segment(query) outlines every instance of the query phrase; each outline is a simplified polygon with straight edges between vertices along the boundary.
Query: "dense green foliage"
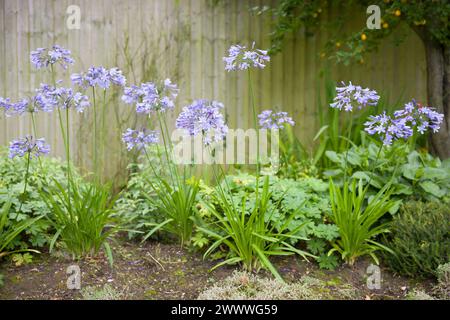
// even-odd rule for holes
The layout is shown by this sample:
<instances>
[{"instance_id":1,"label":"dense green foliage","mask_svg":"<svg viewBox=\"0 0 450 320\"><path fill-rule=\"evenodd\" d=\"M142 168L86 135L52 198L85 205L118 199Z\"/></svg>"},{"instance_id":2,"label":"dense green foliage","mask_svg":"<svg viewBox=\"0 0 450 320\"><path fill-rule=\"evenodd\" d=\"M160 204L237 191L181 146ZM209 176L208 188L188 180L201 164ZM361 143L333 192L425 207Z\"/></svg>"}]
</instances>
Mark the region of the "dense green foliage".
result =
<instances>
[{"instance_id":1,"label":"dense green foliage","mask_svg":"<svg viewBox=\"0 0 450 320\"><path fill-rule=\"evenodd\" d=\"M326 217L326 212L330 212L330 206L328 194L328 184L319 179L313 178L304 178L296 180L279 178L275 176L269 176L267 181L270 192L266 194L267 208L265 215L265 223L269 229L279 233L294 233L295 237L291 237L287 240L290 244L298 246L302 239L310 239L307 243L307 250L318 257L319 262L323 268L333 268L337 263L336 256L329 257L325 254L329 248L328 242L335 239L338 235L337 227L329 222ZM229 207L234 207L232 213L245 211L245 216L249 218L255 209L256 189L256 179L253 175L243 173L236 175L228 175L222 185L229 188L231 195L227 201ZM215 211L219 211L224 217L224 200L218 201L215 188L202 185L200 193L203 199L211 203ZM212 228L217 222L217 215L212 215L208 208L199 208L199 215ZM194 245L197 241L200 247L211 241L204 235L197 233L194 239ZM263 194L263 186L259 184L259 194ZM220 230L214 230L220 234Z\"/></svg>"},{"instance_id":2,"label":"dense green foliage","mask_svg":"<svg viewBox=\"0 0 450 320\"><path fill-rule=\"evenodd\" d=\"M41 197L52 211L51 222L57 232L50 243L50 252L55 242L59 239L64 248L76 258L97 254L103 246L110 262L112 265L112 255L110 247L107 240L117 231L116 219L113 218L114 212L113 208L116 197L111 195L111 187L108 185L103 186L98 184L83 183L71 183L70 193L61 185L56 180L54 189L49 192L41 192Z\"/></svg>"},{"instance_id":3,"label":"dense green foliage","mask_svg":"<svg viewBox=\"0 0 450 320\"><path fill-rule=\"evenodd\" d=\"M11 202L11 206L9 210L7 226L13 228L22 222L39 216L52 214L40 196L39 189L54 186L54 179L58 181L64 181L66 172L63 164L57 159L44 157L39 161L32 161L30 165L30 171L28 182L27 191L23 195L24 183L24 179L26 171L26 158L12 159L8 158L4 149L0 150L0 207L9 201ZM42 247L49 244L51 229L50 222L46 219L40 219L27 227L14 238L8 245L8 249L13 250L16 248L24 249L30 247Z\"/></svg>"},{"instance_id":4,"label":"dense green foliage","mask_svg":"<svg viewBox=\"0 0 450 320\"><path fill-rule=\"evenodd\" d=\"M374 240L378 235L389 232L388 222L379 223L381 218L395 205L394 201L390 199L391 192L389 183L384 187L366 204L365 198L366 188L364 188L361 182L352 181L351 183L346 179L341 190L330 180L330 194L332 209L331 220L336 224L339 229L340 238L333 243L333 248L330 252L338 251L343 259L352 266L358 257L366 255L370 255L377 264L380 262L374 252L380 250L390 251L390 249Z\"/></svg>"},{"instance_id":5,"label":"dense green foliage","mask_svg":"<svg viewBox=\"0 0 450 320\"><path fill-rule=\"evenodd\" d=\"M404 204L398 214L394 216L390 229L391 233L384 243L394 251L395 255L386 255L385 260L389 267L398 273L414 277L422 276L429 277L433 277L437 268L440 264L444 264L450 261L450 205L440 202L428 202L412 201Z\"/></svg>"},{"instance_id":6,"label":"dense green foliage","mask_svg":"<svg viewBox=\"0 0 450 320\"><path fill-rule=\"evenodd\" d=\"M247 201L246 194L238 199L228 193L219 185L214 192L209 194L210 201L201 201L203 205L213 218L213 222L197 228L214 239L214 243L209 247L205 254L206 257L221 246L225 246L229 249L225 260L216 265L215 268L225 264L242 263L247 270L258 270L261 266L270 270L275 277L282 280L278 272L269 260L270 256L281 256L297 254L305 258L314 256L296 248L291 244L291 240L306 240L299 235L307 222L295 223L295 212L285 215L283 220L276 218L280 216L276 204L271 202L272 194L269 184L269 176L266 176L259 192L260 196L255 197L253 203ZM273 222L277 219L277 225ZM281 199L276 202L281 203Z\"/></svg>"},{"instance_id":7,"label":"dense green foliage","mask_svg":"<svg viewBox=\"0 0 450 320\"><path fill-rule=\"evenodd\" d=\"M450 45L448 35L450 31L450 4L444 0L435 0L431 6L427 1L415 0L372 0L330 1L322 0L316 1L294 0L282 0L273 8L267 8L275 15L276 21L272 30L273 50L280 50L287 34L297 32L300 28L304 27L309 35L321 29L326 30L329 38L322 52L330 57L347 64L351 61L361 61L366 53L376 50L382 41L395 30L404 27L405 23L416 32L429 34L431 39L446 46ZM376 5L380 7L382 23L381 28L372 30L368 29L365 24L361 24L361 28L357 30L351 30L346 34L345 27L355 16L355 10L360 13L361 19L367 18L366 10L369 5ZM335 15L333 19L320 19L327 10L340 13ZM396 40L398 43L404 40L405 36L398 36Z\"/></svg>"},{"instance_id":8,"label":"dense green foliage","mask_svg":"<svg viewBox=\"0 0 450 320\"><path fill-rule=\"evenodd\" d=\"M410 146L402 142L395 143L391 148L384 148L379 152L380 144L367 140L364 144L352 146L346 155L349 163L345 164L346 152L339 153L329 150L325 154L333 164L324 171L324 175L342 183L345 167L347 171L347 176L357 179L362 179L366 184L370 182L370 195L376 192L392 180L393 196L400 200L411 197L416 199L433 200L450 200L450 160L442 161L423 151L411 150Z\"/></svg>"}]
</instances>

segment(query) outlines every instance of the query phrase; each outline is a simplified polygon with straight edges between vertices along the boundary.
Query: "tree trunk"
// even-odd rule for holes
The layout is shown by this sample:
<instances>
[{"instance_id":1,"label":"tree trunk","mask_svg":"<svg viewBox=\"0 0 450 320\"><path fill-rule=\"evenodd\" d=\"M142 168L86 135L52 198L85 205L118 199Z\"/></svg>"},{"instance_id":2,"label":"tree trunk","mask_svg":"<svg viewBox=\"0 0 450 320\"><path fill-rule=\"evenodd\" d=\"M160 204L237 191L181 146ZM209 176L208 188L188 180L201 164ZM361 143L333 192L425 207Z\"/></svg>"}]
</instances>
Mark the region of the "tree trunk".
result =
<instances>
[{"instance_id":1,"label":"tree trunk","mask_svg":"<svg viewBox=\"0 0 450 320\"><path fill-rule=\"evenodd\" d=\"M430 34L419 33L425 45L427 68L427 85L428 105L435 108L437 112L444 114L444 120L439 131L430 135L430 139L431 145L434 153L442 159L450 158L450 49L432 40Z\"/></svg>"}]
</instances>

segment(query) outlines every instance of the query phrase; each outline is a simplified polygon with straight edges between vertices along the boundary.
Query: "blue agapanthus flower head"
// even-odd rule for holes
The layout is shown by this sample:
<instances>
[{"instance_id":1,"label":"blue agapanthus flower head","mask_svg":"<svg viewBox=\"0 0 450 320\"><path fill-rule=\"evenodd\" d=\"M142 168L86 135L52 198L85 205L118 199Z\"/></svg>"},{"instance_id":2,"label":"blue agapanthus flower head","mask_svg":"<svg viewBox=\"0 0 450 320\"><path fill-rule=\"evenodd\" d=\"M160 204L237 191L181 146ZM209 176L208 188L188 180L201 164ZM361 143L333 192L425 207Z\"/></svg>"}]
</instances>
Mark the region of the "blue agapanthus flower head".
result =
<instances>
[{"instance_id":1,"label":"blue agapanthus flower head","mask_svg":"<svg viewBox=\"0 0 450 320\"><path fill-rule=\"evenodd\" d=\"M266 67L266 63L270 61L270 57L267 50L254 49L255 43L254 41L250 50L243 46L237 44L233 45L229 48L227 57L223 57L223 61L225 62L225 70L230 71L241 70L245 70L252 67L262 69Z\"/></svg>"},{"instance_id":2,"label":"blue agapanthus flower head","mask_svg":"<svg viewBox=\"0 0 450 320\"><path fill-rule=\"evenodd\" d=\"M274 112L271 110L265 110L258 115L260 127L264 129L282 129L287 125L294 126L295 124L291 117L288 116L287 112Z\"/></svg>"},{"instance_id":3,"label":"blue agapanthus flower head","mask_svg":"<svg viewBox=\"0 0 450 320\"><path fill-rule=\"evenodd\" d=\"M330 104L330 107L349 112L353 111L354 107L361 109L367 106L376 106L380 97L375 90L372 90L368 88L363 88L360 86L356 86L349 82L349 86L342 82L343 87L336 87L337 94L334 99L334 102Z\"/></svg>"},{"instance_id":4,"label":"blue agapanthus flower head","mask_svg":"<svg viewBox=\"0 0 450 320\"><path fill-rule=\"evenodd\" d=\"M395 111L394 116L397 118L403 118L411 124L419 133L423 134L429 129L436 133L439 130L444 118L444 115L439 113L432 108L431 107L423 106L413 99L412 101L405 104L403 109Z\"/></svg>"},{"instance_id":5,"label":"blue agapanthus flower head","mask_svg":"<svg viewBox=\"0 0 450 320\"><path fill-rule=\"evenodd\" d=\"M16 115L21 115L26 112L32 112L32 108L29 100L27 99L23 99L17 102L11 102L11 98L6 98L0 97L0 109L2 109L6 117L8 117Z\"/></svg>"},{"instance_id":6,"label":"blue agapanthus flower head","mask_svg":"<svg viewBox=\"0 0 450 320\"><path fill-rule=\"evenodd\" d=\"M26 136L25 138L21 138L10 142L9 155L11 159L17 156L22 157L29 154L30 158L37 157L44 155L49 154L50 150L50 146L46 143L44 138L35 139L31 136Z\"/></svg>"},{"instance_id":7,"label":"blue agapanthus flower head","mask_svg":"<svg viewBox=\"0 0 450 320\"><path fill-rule=\"evenodd\" d=\"M38 111L51 112L57 108L66 109L74 109L78 112L83 112L90 105L89 98L81 93L75 91L71 88L61 87L57 87L46 84L41 84L39 89L36 90L36 94L34 98L34 112Z\"/></svg>"},{"instance_id":8,"label":"blue agapanthus flower head","mask_svg":"<svg viewBox=\"0 0 450 320\"><path fill-rule=\"evenodd\" d=\"M71 75L71 79L73 83L83 88L94 87L99 87L103 89L108 89L111 85L111 84L122 87L126 85L126 78L123 76L122 71L116 68L107 69L101 66L91 66L86 73L75 73Z\"/></svg>"},{"instance_id":9,"label":"blue agapanthus flower head","mask_svg":"<svg viewBox=\"0 0 450 320\"><path fill-rule=\"evenodd\" d=\"M213 141L217 142L222 141L228 132L228 128L225 122L223 114L222 115L223 103L201 99L193 101L193 103L183 108L176 121L176 128L186 130L189 135L195 136L200 134L203 135L203 141L205 145L210 145Z\"/></svg>"},{"instance_id":10,"label":"blue agapanthus flower head","mask_svg":"<svg viewBox=\"0 0 450 320\"><path fill-rule=\"evenodd\" d=\"M157 131L153 131L145 129L135 130L128 128L124 134L123 132L122 139L127 146L128 151L130 151L134 148L141 150L145 148L149 145L158 143L159 139L159 135Z\"/></svg>"},{"instance_id":11,"label":"blue agapanthus flower head","mask_svg":"<svg viewBox=\"0 0 450 320\"><path fill-rule=\"evenodd\" d=\"M50 49L44 48L39 48L31 52L30 56L30 60L33 65L38 69L45 68L51 65L57 64L62 65L63 69L67 69L68 65L72 65L74 63L74 59L71 56L70 50L65 49L58 45L53 45Z\"/></svg>"},{"instance_id":12,"label":"blue agapanthus flower head","mask_svg":"<svg viewBox=\"0 0 450 320\"><path fill-rule=\"evenodd\" d=\"M407 139L413 135L413 131L411 127L405 118L393 118L384 112L382 114L374 116L369 116L369 120L365 124L365 131L372 135L378 135L382 140L384 145L391 145L393 141L400 139Z\"/></svg>"},{"instance_id":13,"label":"blue agapanthus flower head","mask_svg":"<svg viewBox=\"0 0 450 320\"><path fill-rule=\"evenodd\" d=\"M121 100L128 104L136 104L136 112L148 114L152 112L164 112L173 109L175 105L174 100L176 99L179 90L176 85L172 83L170 79L165 79L163 83L159 86L152 82L143 83L139 86L124 87L124 93Z\"/></svg>"}]
</instances>

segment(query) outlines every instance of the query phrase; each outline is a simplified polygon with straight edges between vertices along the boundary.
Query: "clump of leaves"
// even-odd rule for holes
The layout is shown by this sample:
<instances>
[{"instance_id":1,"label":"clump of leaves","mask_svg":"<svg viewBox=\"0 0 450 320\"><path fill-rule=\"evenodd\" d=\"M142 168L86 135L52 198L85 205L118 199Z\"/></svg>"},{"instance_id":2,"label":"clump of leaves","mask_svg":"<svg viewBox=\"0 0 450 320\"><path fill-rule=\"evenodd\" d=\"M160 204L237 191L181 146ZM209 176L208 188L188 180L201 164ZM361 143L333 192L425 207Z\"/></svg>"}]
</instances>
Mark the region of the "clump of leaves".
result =
<instances>
[{"instance_id":1,"label":"clump of leaves","mask_svg":"<svg viewBox=\"0 0 450 320\"><path fill-rule=\"evenodd\" d=\"M385 255L385 261L391 269L401 274L413 277L431 277L435 276L435 271L439 265L444 264L450 260L450 205L442 202L434 202L411 201L404 204L398 214L394 216L391 226L391 234L385 240L385 244L391 248L395 254L393 255Z\"/></svg>"},{"instance_id":2,"label":"clump of leaves","mask_svg":"<svg viewBox=\"0 0 450 320\"><path fill-rule=\"evenodd\" d=\"M392 196L399 202L392 208L391 213L395 213L405 197L415 198L419 200L435 200L450 201L450 160L443 161L430 155L426 152L410 151L410 146L402 141L398 141L389 148L383 148L378 155L379 145L375 142L366 142L359 146L354 146L348 150L348 156L345 152L339 153L332 151L326 151L326 156L335 164L323 172L326 177L332 177L337 184L341 185L345 170L347 170L347 176L356 179L361 179L365 185L370 182L370 188L367 193L368 199L391 181L392 187ZM347 165L345 160L347 157Z\"/></svg>"},{"instance_id":3,"label":"clump of leaves","mask_svg":"<svg viewBox=\"0 0 450 320\"><path fill-rule=\"evenodd\" d=\"M25 180L24 179L26 170L26 160L22 158L9 159L4 148L0 148L0 208L9 201L11 204L9 209L7 226L11 228L16 228L24 222L42 215L51 216L52 213L46 205L39 192L40 189L55 186L54 180L60 181L65 189L65 184L66 170L65 165L57 159L44 157L30 163L30 173L28 179L27 192L23 194ZM8 244L7 249L9 250L44 247L50 243L52 230L51 225L47 219L38 219L26 227L13 239ZM73 169L72 175L76 179L80 178Z\"/></svg>"},{"instance_id":4,"label":"clump of leaves","mask_svg":"<svg viewBox=\"0 0 450 320\"><path fill-rule=\"evenodd\" d=\"M388 184L383 188L366 204L365 198L366 188L363 188L361 181L352 180L351 184L347 181L344 182L342 189L334 184L330 179L330 195L332 211L330 218L338 227L340 236L337 240L333 242L333 249L328 253L338 252L341 256L349 265L353 265L358 257L366 255L370 255L377 264L379 263L378 257L374 253L379 250L392 252L389 248L375 241L377 236L389 232L389 226L387 222L380 222L381 218L395 205L395 201L390 199L390 185Z\"/></svg>"},{"instance_id":5,"label":"clump of leaves","mask_svg":"<svg viewBox=\"0 0 450 320\"><path fill-rule=\"evenodd\" d=\"M338 235L338 228L327 219L326 212L330 212L330 206L328 192L328 184L319 179L313 178L304 178L296 180L279 178L271 175L267 180L270 191L267 203L269 210L265 217L265 221L269 227L279 232L283 230L289 232L295 230L295 235L301 238L307 238L307 249L313 254L319 256L320 265L325 268L332 268L339 260L334 256L328 258L326 254L330 248L329 241L336 239ZM226 182L222 183L228 186L231 191L231 198L236 207L242 208L245 202L245 213L248 217L255 208L255 194L256 182L255 177L249 174L242 173L235 175L225 176ZM211 196L216 190L201 183L201 197L216 206L221 205ZM216 219L207 208L200 206L198 212L202 219L213 226ZM292 237L287 240L292 246L303 242L299 238ZM261 185L258 193L262 193ZM202 235L208 238L207 234ZM316 242L312 240L322 240Z\"/></svg>"}]
</instances>

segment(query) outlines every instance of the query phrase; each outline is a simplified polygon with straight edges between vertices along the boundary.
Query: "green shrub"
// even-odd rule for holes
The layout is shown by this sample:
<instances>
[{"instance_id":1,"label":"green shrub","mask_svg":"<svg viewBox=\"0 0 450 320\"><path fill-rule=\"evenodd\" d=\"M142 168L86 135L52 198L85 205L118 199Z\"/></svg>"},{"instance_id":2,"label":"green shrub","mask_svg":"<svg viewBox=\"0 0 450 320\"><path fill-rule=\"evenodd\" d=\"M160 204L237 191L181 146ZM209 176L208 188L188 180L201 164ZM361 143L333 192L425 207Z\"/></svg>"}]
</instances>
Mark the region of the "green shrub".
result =
<instances>
[{"instance_id":1,"label":"green shrub","mask_svg":"<svg viewBox=\"0 0 450 320\"><path fill-rule=\"evenodd\" d=\"M436 202L428 202L412 201L403 205L399 213L394 216L391 226L391 233L384 243L394 251L395 255L386 255L385 260L391 269L401 274L415 277L419 276L430 277L435 276L435 271L440 264L444 264L450 260L450 207L448 204Z\"/></svg>"},{"instance_id":2,"label":"green shrub","mask_svg":"<svg viewBox=\"0 0 450 320\"><path fill-rule=\"evenodd\" d=\"M40 196L39 189L54 186L54 179L58 181L65 181L66 169L60 160L53 158L41 157L40 161L31 161L27 190L23 195L25 173L26 171L26 159L17 157L13 160L8 158L6 149L0 148L0 207L3 207L7 202L11 203L8 216L7 227L13 228L21 223L42 215L51 215L50 211ZM39 219L25 228L9 243L6 249L10 250L21 249L25 249L31 247L42 247L49 244L52 232L50 222L46 219ZM22 202L20 213L19 210Z\"/></svg>"}]
</instances>

